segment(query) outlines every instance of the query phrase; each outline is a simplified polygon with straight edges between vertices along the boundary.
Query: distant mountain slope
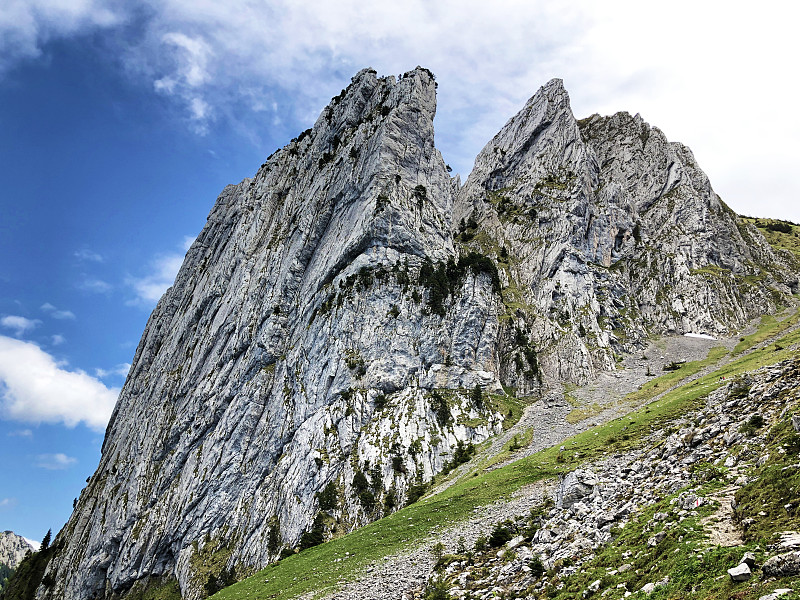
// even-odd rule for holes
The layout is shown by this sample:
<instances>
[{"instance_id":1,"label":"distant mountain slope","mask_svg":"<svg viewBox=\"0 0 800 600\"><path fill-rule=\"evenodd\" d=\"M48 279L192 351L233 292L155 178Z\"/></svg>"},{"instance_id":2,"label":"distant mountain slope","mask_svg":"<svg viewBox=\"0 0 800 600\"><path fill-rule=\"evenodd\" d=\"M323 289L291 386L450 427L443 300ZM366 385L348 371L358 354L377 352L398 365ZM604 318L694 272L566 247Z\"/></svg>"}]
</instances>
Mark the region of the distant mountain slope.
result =
<instances>
[{"instance_id":1,"label":"distant mountain slope","mask_svg":"<svg viewBox=\"0 0 800 600\"><path fill-rule=\"evenodd\" d=\"M3 564L13 569L18 565L28 552L34 551L34 547L24 538L11 531L7 530L0 533L0 564Z\"/></svg>"},{"instance_id":2,"label":"distant mountain slope","mask_svg":"<svg viewBox=\"0 0 800 600\"><path fill-rule=\"evenodd\" d=\"M8 530L0 532L0 592L6 587L7 580L22 560L25 558L26 554L34 550L33 546L24 538Z\"/></svg>"},{"instance_id":3,"label":"distant mountain slope","mask_svg":"<svg viewBox=\"0 0 800 600\"><path fill-rule=\"evenodd\" d=\"M434 475L470 457L471 447L500 432L522 398L565 380L585 381L600 370L614 369L619 355L639 349L649 332L712 333L735 330L754 316L777 309L798 288L797 276L754 228L745 225L718 199L688 150L629 114L575 121L560 80L545 85L482 151L465 185L452 178L434 144L435 81L429 70L420 67L396 79L365 69L323 111L314 126L268 158L253 178L224 189L175 280L149 319L106 434L100 464L55 543L39 598L130 598L154 586L179 586L184 598L201 598L218 577L251 572L299 546L306 547L368 523L418 498Z\"/></svg>"}]
</instances>

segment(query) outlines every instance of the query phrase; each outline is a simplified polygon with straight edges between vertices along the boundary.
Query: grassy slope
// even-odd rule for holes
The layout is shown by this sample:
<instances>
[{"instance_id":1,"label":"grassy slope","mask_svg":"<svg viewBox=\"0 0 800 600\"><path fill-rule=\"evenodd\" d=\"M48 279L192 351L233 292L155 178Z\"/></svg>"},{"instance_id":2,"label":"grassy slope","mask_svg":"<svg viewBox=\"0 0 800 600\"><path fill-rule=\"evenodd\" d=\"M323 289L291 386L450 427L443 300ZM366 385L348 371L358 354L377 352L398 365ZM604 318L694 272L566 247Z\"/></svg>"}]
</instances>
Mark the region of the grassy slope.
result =
<instances>
[{"instance_id":1,"label":"grassy slope","mask_svg":"<svg viewBox=\"0 0 800 600\"><path fill-rule=\"evenodd\" d=\"M754 224L764 236L770 245L777 249L783 249L789 251L800 261L800 226L788 222L775 219L766 219L746 217L740 217L744 222ZM770 230L769 225L775 225L780 224L791 227L792 231L788 233Z\"/></svg>"},{"instance_id":2,"label":"grassy slope","mask_svg":"<svg viewBox=\"0 0 800 600\"><path fill-rule=\"evenodd\" d=\"M442 493L414 504L356 531L273 564L249 578L219 592L213 597L220 600L254 598L287 599L305 593L334 589L341 582L352 579L371 562L404 549L416 546L435 529L468 519L474 508L509 497L512 492L527 484L573 470L580 464L638 444L640 438L690 409L702 398L722 384L721 377L726 378L789 358L795 353L785 349L800 341L800 330L785 334L767 346L736 358L712 372L673 390L626 416L578 434L563 443L569 451L561 453L554 447L490 472L473 471ZM712 350L708 359L684 365L681 370L669 373L648 383L658 382L661 391L723 357L720 351ZM766 319L759 330L762 341L777 333L784 332L788 324ZM652 385L650 399L660 392ZM796 313L791 318L794 323L799 317Z\"/></svg>"}]
</instances>

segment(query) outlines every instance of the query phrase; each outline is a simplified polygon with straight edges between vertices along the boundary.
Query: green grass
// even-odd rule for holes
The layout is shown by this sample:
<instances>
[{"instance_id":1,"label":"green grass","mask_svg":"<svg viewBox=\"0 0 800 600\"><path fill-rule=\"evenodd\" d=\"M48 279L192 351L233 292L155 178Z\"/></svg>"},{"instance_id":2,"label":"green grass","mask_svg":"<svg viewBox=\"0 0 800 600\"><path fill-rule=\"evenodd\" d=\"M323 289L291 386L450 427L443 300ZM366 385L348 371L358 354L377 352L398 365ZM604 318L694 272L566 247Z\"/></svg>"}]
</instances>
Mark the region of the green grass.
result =
<instances>
[{"instance_id":1,"label":"green grass","mask_svg":"<svg viewBox=\"0 0 800 600\"><path fill-rule=\"evenodd\" d=\"M762 317L758 328L756 332L741 339L734 349L732 354L739 354L763 342L773 336L781 333L795 324L800 320L800 311L796 311L793 315L778 321L773 315L766 315Z\"/></svg>"},{"instance_id":2,"label":"green grass","mask_svg":"<svg viewBox=\"0 0 800 600\"><path fill-rule=\"evenodd\" d=\"M492 411L498 412L504 417L503 426L504 431L508 429L518 422L522 415L526 406L531 403L532 398L519 398L513 395L484 393L483 398L484 401Z\"/></svg>"},{"instance_id":3,"label":"green grass","mask_svg":"<svg viewBox=\"0 0 800 600\"><path fill-rule=\"evenodd\" d=\"M604 407L597 403L592 403L591 405L574 408L566 417L566 421L571 424L575 424L588 418L594 417L602 411Z\"/></svg>"},{"instance_id":4,"label":"green grass","mask_svg":"<svg viewBox=\"0 0 800 600\"><path fill-rule=\"evenodd\" d=\"M625 401L633 403L639 403L653 398L659 394L679 383L685 379L716 363L727 355L727 351L724 347L718 346L710 349L705 359L685 363L677 370L666 372L666 373L648 381L640 389L629 394L625 397Z\"/></svg>"},{"instance_id":5,"label":"green grass","mask_svg":"<svg viewBox=\"0 0 800 600\"><path fill-rule=\"evenodd\" d=\"M433 529L454 524L469 518L475 508L506 498L522 486L569 472L584 462L601 458L607 454L640 445L642 438L695 407L699 401L722 384L721 377L728 378L793 356L788 346L800 342L800 330L787 335L766 347L741 357L690 383L669 392L626 416L583 432L563 442L565 453L553 447L492 471L472 470L442 493L420 501L352 533L309 549L267 567L251 577L219 592L215 599L287 599L309 592L320 593L334 588L351 579L370 564L388 555L417 546L430 535ZM712 350L707 358L684 366L685 372L676 371L661 377L677 377L676 382L700 370L702 362L711 364L723 355ZM666 388L668 379L662 379L662 389Z\"/></svg>"},{"instance_id":6,"label":"green grass","mask_svg":"<svg viewBox=\"0 0 800 600\"><path fill-rule=\"evenodd\" d=\"M768 455L768 460L750 475L751 482L740 488L736 495L737 512L742 519L753 519L753 523L745 530L745 536L748 541L773 541L772 536L778 531L800 530L800 511L796 501L800 495L800 469L797 465L797 456L800 451L800 434L795 432L790 420L792 412L800 403L795 401L781 420L772 427L766 437L766 446L758 451L762 455ZM787 511L786 505L794 505Z\"/></svg>"},{"instance_id":7,"label":"green grass","mask_svg":"<svg viewBox=\"0 0 800 600\"><path fill-rule=\"evenodd\" d=\"M789 224L786 222L774 219L758 219L747 217L742 217L743 222L754 224L764 236L767 241L773 248L785 250L789 251L800 261L800 226L792 226L792 233L787 233L769 230L768 226L782 223Z\"/></svg>"}]
</instances>

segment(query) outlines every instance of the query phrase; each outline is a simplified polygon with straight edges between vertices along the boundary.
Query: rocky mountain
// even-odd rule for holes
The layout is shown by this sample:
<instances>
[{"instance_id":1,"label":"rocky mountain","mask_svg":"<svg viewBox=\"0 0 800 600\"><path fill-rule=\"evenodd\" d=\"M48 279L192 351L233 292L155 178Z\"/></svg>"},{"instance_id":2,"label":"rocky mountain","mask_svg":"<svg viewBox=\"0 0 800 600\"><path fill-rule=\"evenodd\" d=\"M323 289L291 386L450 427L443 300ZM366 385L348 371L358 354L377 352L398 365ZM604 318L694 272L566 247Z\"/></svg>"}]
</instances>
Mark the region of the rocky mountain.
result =
<instances>
[{"instance_id":1,"label":"rocky mountain","mask_svg":"<svg viewBox=\"0 0 800 600\"><path fill-rule=\"evenodd\" d=\"M34 550L33 546L24 538L11 531L6 530L0 533L0 563L7 566L12 569L16 567L20 563L27 553Z\"/></svg>"},{"instance_id":2,"label":"rocky mountain","mask_svg":"<svg viewBox=\"0 0 800 600\"><path fill-rule=\"evenodd\" d=\"M5 586L5 582L7 578L16 568L29 552L34 550L33 546L24 538L11 531L6 530L0 533L0 592Z\"/></svg>"},{"instance_id":3,"label":"rocky mountain","mask_svg":"<svg viewBox=\"0 0 800 600\"><path fill-rule=\"evenodd\" d=\"M744 225L718 198L686 147L668 142L660 131L625 113L576 121L561 81L546 84L481 152L465 185L451 176L434 144L435 82L431 72L420 67L396 79L364 69L324 110L314 126L268 158L253 178L223 190L175 280L149 319L105 437L100 465L79 498L73 516L56 538L38 598L117 598L178 581L183 598L201 598L211 575L249 572L276 559L285 549L317 543L375 519L417 498L433 475L467 458L473 446L502 431L507 396L532 394L561 381L584 381L599 371L613 369L618 356L639 349L648 333L717 333L735 330L754 316L777 309L799 287L791 256L774 254L754 226Z\"/></svg>"}]
</instances>

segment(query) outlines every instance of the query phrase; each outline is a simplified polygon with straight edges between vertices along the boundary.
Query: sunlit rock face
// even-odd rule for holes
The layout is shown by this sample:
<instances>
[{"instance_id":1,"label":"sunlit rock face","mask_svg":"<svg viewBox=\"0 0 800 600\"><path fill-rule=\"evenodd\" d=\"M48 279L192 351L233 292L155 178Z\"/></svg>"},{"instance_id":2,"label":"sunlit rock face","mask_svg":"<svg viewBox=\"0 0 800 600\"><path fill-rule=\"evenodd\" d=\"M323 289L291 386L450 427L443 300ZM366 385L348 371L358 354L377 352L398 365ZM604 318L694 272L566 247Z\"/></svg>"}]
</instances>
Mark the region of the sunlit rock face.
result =
<instances>
[{"instance_id":1,"label":"sunlit rock face","mask_svg":"<svg viewBox=\"0 0 800 600\"><path fill-rule=\"evenodd\" d=\"M599 370L613 369L617 355L637 349L649 332L722 333L776 307L798 282L755 230L742 227L713 191L686 147L668 142L660 131L625 113L576 121L560 80L546 84L481 152L464 187L452 177L434 144L435 82L431 72L419 67L398 79L363 70L324 110L314 126L267 159L254 177L223 190L175 280L150 317L107 431L99 467L78 500L74 514L55 540L59 550L47 569L55 584L39 587L39 598L114 598L177 578L184 598L201 598L208 573L234 567L241 576L276 559L282 549L304 543L303 533L317 528L326 537L350 530L399 508L471 443L478 443L502 430L503 417L491 399L507 393L529 395L558 380L584 381Z\"/></svg>"}]
</instances>

